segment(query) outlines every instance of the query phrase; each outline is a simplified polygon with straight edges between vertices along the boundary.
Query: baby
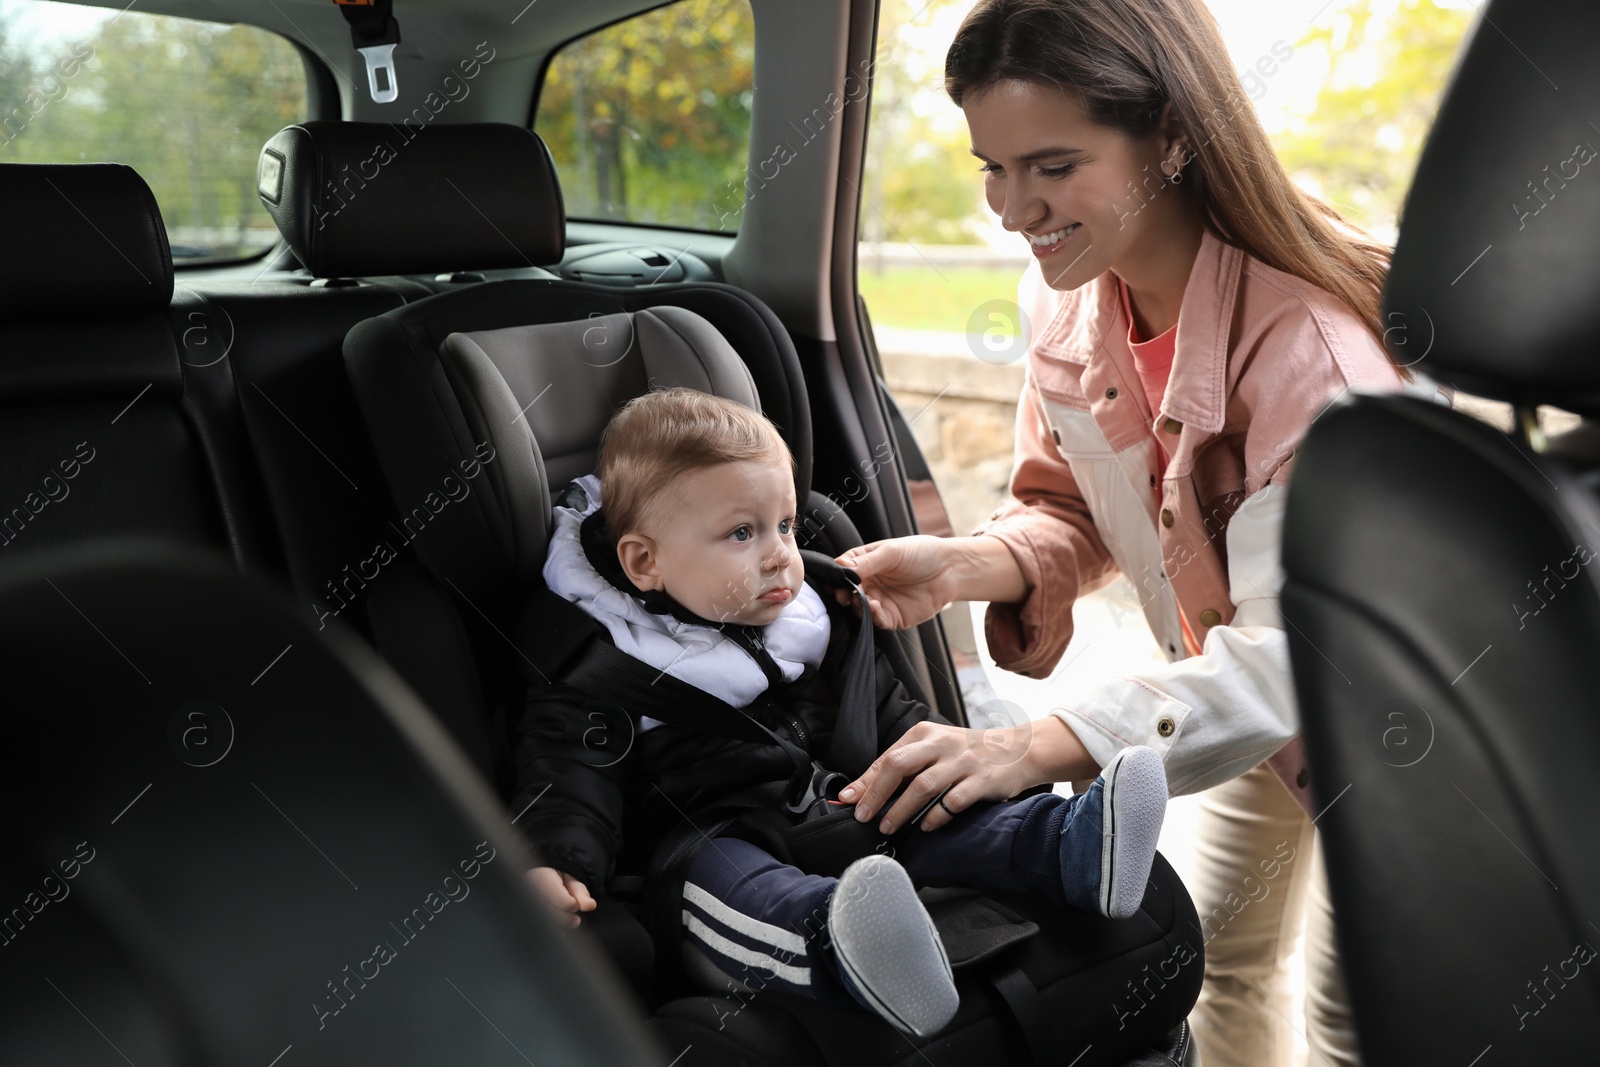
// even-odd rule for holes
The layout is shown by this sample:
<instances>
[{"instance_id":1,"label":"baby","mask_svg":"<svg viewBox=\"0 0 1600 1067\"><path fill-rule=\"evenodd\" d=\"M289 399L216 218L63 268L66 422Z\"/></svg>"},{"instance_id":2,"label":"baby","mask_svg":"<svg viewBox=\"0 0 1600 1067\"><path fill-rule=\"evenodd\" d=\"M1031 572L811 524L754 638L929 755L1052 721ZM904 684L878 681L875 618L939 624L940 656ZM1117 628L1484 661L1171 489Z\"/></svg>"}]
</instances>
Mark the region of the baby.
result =
<instances>
[{"instance_id":1,"label":"baby","mask_svg":"<svg viewBox=\"0 0 1600 1067\"><path fill-rule=\"evenodd\" d=\"M847 674L847 650L861 620L807 576L796 542L795 462L775 427L759 413L727 400L686 389L670 389L636 398L617 413L603 434L597 476L579 478L557 508L544 578L550 588L600 622L617 648L654 669L719 697L818 759L825 760ZM867 1009L906 1033L929 1038L951 1021L959 1000L943 945L914 887L928 884L1029 891L1058 904L1125 918L1139 910L1168 796L1161 758L1148 747L1119 752L1085 794L972 805L936 832L913 831L892 858L879 852L853 862L836 879L799 870L728 830L698 849L682 882L682 934L725 975L844 1008ZM621 710L556 680L532 690L517 729L518 793L511 806L542 862L526 875L537 892L576 925L624 851L646 859L666 839L697 814L749 787L791 779L796 766L783 747L732 739L654 720L666 706ZM935 712L910 697L875 651L877 752Z\"/></svg>"}]
</instances>

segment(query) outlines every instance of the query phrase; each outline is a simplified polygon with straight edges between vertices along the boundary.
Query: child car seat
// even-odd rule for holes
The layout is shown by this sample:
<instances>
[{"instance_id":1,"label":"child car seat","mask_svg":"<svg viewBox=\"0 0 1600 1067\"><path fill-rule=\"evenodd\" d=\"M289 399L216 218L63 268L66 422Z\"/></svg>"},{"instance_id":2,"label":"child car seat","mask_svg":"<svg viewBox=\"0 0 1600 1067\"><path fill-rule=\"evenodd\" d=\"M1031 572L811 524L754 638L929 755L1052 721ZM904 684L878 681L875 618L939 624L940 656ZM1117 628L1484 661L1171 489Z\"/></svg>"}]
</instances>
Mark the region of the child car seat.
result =
<instances>
[{"instance_id":1,"label":"child car seat","mask_svg":"<svg viewBox=\"0 0 1600 1067\"><path fill-rule=\"evenodd\" d=\"M400 515L437 502L440 474L464 464L480 464L478 489L459 505L439 506L412 543L420 562L450 593L464 619L478 621L473 646L510 716L520 705L517 662L527 657L510 639L519 608L538 584L549 529L551 489L592 470L600 432L617 406L652 387L683 385L715 392L764 411L784 436L797 460L797 497L805 501L810 480L810 417L803 377L787 333L761 301L728 285L697 283L623 289L541 279L508 279L466 285L360 323L345 338L347 369ZM969 995L951 1028L929 1045L984 1059L1001 1045L1041 1061L1079 1055L1078 1034L1090 1034L1081 1064L1119 1064L1161 1039L1182 1056L1190 1054L1183 1019L1197 995L1201 972L1193 906L1168 865L1158 860L1143 915L1123 923L1046 911L1025 898L994 901L987 931L971 928L963 959L985 978L964 977ZM726 997L682 997L682 988L651 991L664 1004L654 1024L659 1033L697 1046L686 1062L714 1062L718 1055L759 1055L773 1062L858 1061L869 1046L876 1062L922 1053L874 1017L809 1016L809 1007L765 996L744 1010ZM382 206L388 182L406 185L404 236L408 265L440 223L453 228L442 270L473 270L459 218L430 219L428 189L450 196L447 179L469 167L480 192L489 181L501 210L560 211L553 170L534 134L516 131L539 149L501 154L506 163L484 168L473 130L503 146L506 127L453 127L451 144L422 138L397 155L371 189L370 211ZM295 129L304 166L283 168L286 191L339 168L342 154L363 159L392 129L346 125L326 139L317 123ZM833 553L860 542L843 514L831 505L816 512L820 546ZM1066 1010L1078 982L1104 992L1101 1011ZM738 1014L740 1039L699 1034L720 1015ZM323 214L322 246L342 241L343 216ZM505 243L492 226L477 228L486 258ZM298 252L312 237L279 216L280 226ZM560 226L520 224L515 233L559 233ZM547 262L561 254L558 241L529 259ZM900 641L891 633L884 646L893 661ZM913 671L896 671L917 696ZM367 263L381 271L381 253Z\"/></svg>"}]
</instances>

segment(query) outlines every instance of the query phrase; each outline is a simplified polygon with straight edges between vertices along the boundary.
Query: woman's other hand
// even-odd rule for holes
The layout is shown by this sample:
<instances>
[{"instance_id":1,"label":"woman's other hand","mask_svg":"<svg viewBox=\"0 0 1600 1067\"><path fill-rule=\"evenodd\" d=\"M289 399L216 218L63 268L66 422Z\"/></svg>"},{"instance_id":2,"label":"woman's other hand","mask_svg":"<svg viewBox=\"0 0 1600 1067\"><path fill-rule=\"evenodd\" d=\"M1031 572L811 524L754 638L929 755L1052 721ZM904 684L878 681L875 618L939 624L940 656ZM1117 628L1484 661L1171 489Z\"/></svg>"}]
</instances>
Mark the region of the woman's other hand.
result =
<instances>
[{"instance_id":1,"label":"woman's other hand","mask_svg":"<svg viewBox=\"0 0 1600 1067\"><path fill-rule=\"evenodd\" d=\"M909 819L943 793L942 803L934 805L919 825L924 830L937 829L975 803L1007 799L1036 784L1094 778L1099 769L1075 734L1060 718L1052 715L1015 726L989 729L972 729L931 722L917 723L871 764L861 777L840 791L840 800L855 803L857 821L868 821L905 784L904 791L880 820L879 831L888 835L903 827Z\"/></svg>"}]
</instances>

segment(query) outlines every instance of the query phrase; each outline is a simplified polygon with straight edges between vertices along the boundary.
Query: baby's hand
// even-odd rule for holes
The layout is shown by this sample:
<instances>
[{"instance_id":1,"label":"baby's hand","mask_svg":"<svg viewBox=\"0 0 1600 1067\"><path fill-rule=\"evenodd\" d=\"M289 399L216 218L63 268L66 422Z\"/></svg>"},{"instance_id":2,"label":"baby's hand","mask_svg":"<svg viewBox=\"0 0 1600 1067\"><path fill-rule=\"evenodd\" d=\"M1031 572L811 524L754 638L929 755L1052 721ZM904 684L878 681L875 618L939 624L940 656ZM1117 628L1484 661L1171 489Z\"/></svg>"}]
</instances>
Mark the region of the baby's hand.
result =
<instances>
[{"instance_id":1,"label":"baby's hand","mask_svg":"<svg viewBox=\"0 0 1600 1067\"><path fill-rule=\"evenodd\" d=\"M560 913L563 924L569 927L576 927L580 921L579 913L594 910L597 905L584 884L575 878L552 867L536 867L525 872L528 882L535 892Z\"/></svg>"}]
</instances>

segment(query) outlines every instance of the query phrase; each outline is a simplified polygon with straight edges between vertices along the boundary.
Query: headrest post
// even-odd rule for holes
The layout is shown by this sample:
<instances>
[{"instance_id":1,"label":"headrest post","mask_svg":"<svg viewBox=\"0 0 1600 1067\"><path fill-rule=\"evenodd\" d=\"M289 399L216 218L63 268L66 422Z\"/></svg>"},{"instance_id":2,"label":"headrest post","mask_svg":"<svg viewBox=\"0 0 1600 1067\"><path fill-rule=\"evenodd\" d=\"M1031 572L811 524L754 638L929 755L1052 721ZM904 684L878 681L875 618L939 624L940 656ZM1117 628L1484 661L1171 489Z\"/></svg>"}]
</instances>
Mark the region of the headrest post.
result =
<instances>
[{"instance_id":1,"label":"headrest post","mask_svg":"<svg viewBox=\"0 0 1600 1067\"><path fill-rule=\"evenodd\" d=\"M1520 436L1535 453L1546 452L1548 440L1539 421L1537 407L1532 405L1515 405L1513 409L1516 426Z\"/></svg>"}]
</instances>

